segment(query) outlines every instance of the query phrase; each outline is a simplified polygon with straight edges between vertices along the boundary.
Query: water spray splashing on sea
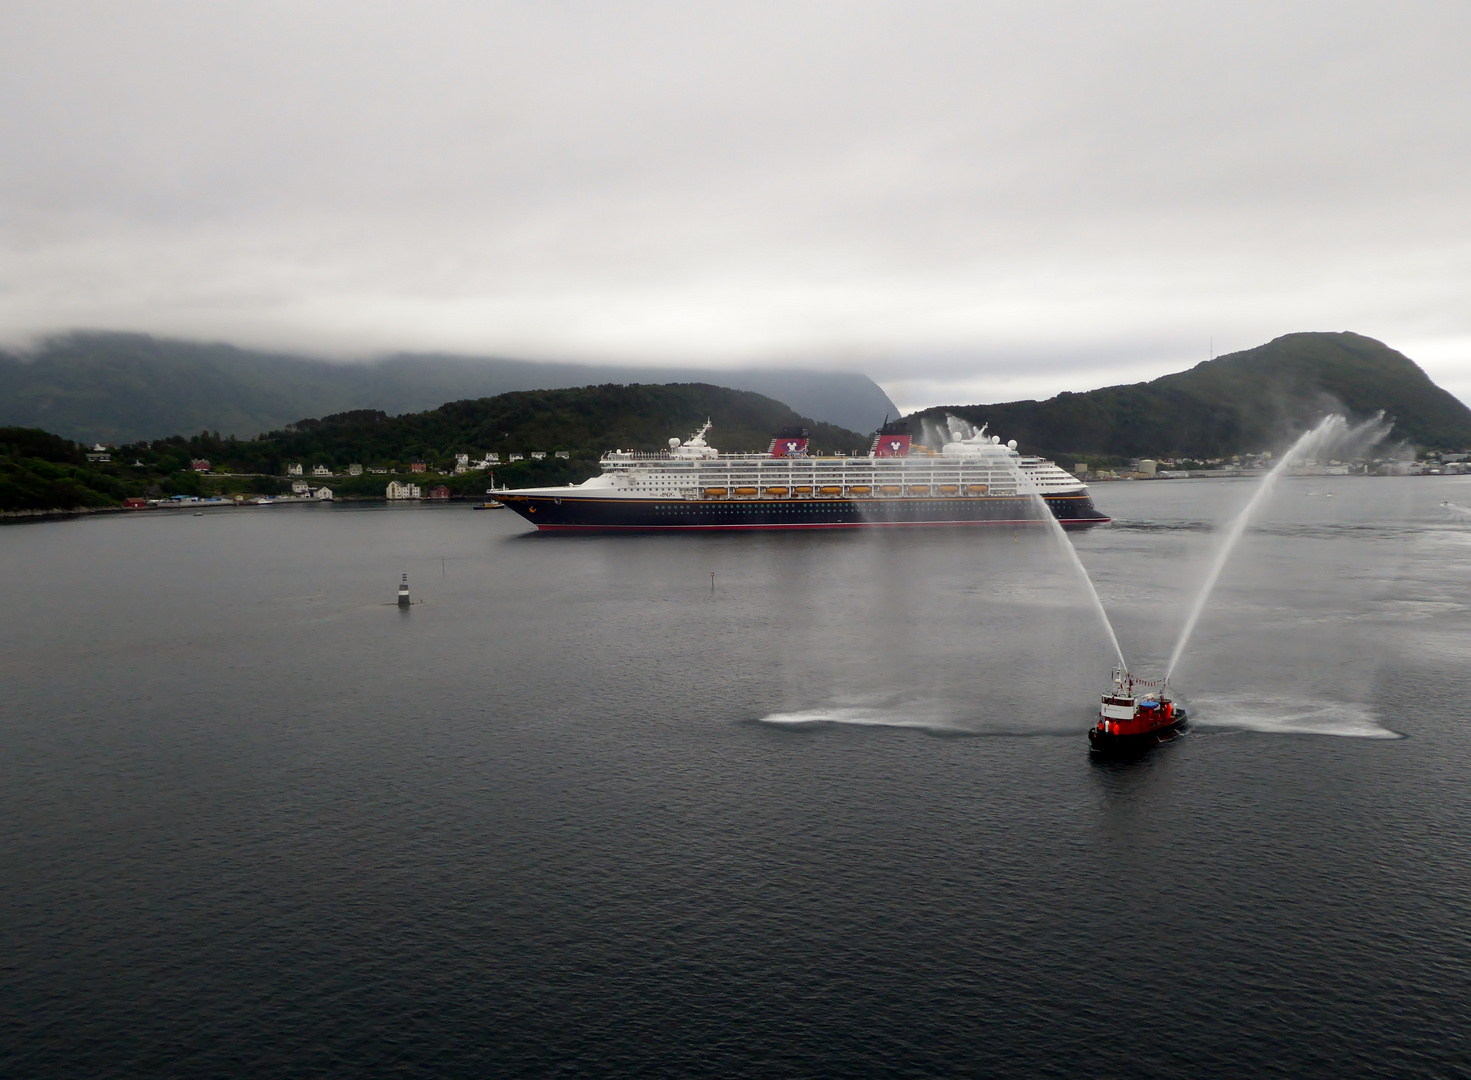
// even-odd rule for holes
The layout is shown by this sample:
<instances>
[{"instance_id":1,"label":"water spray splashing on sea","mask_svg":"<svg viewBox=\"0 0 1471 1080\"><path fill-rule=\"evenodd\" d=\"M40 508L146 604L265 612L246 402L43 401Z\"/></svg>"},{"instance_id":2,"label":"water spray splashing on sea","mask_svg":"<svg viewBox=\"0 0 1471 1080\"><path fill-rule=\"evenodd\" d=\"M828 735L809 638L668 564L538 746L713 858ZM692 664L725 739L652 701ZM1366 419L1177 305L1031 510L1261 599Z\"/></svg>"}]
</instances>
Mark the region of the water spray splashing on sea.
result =
<instances>
[{"instance_id":1,"label":"water spray splashing on sea","mask_svg":"<svg viewBox=\"0 0 1471 1080\"><path fill-rule=\"evenodd\" d=\"M1219 541L1212 561L1189 612L1166 669L1166 680L1170 677L1184 652L1224 568L1254 515L1271 494L1280 476L1298 462L1330 452L1351 455L1381 441L1391 427L1380 414L1357 425L1352 425L1341 415L1330 415L1300 437L1263 478L1249 502L1230 524Z\"/></svg>"}]
</instances>

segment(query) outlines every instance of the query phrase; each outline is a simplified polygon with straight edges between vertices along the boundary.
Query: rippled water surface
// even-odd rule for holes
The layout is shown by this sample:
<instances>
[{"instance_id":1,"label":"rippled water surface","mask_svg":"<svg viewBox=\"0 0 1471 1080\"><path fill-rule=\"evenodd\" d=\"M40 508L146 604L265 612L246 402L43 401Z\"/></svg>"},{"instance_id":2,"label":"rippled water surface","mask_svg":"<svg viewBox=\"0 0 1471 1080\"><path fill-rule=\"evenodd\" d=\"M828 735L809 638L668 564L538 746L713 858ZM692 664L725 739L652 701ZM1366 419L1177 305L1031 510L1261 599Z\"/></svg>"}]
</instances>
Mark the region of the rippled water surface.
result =
<instances>
[{"instance_id":1,"label":"rippled water surface","mask_svg":"<svg viewBox=\"0 0 1471 1080\"><path fill-rule=\"evenodd\" d=\"M1196 719L1189 733L1135 763L1091 763L1084 738L1112 653L1081 586L1041 532L541 538L510 514L445 507L282 507L121 516L0 528L5 580L0 655L0 1073L19 1076L1454 1076L1471 1060L1471 675L1471 480L1285 480L1228 568L1174 680ZM1137 672L1159 673L1220 527L1250 495L1247 481L1100 484L1094 498L1116 524L1074 536ZM406 571L417 603L401 613L392 596Z\"/></svg>"}]
</instances>

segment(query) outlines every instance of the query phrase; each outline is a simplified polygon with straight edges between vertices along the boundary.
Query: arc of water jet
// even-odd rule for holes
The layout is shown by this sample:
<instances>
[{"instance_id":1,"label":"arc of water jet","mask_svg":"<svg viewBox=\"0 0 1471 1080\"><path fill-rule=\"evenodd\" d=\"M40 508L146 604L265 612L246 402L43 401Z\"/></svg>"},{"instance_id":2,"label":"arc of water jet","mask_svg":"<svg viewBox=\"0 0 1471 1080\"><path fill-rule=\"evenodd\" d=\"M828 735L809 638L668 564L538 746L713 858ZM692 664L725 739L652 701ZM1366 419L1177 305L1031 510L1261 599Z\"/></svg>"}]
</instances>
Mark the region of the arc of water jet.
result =
<instances>
[{"instance_id":1,"label":"arc of water jet","mask_svg":"<svg viewBox=\"0 0 1471 1080\"><path fill-rule=\"evenodd\" d=\"M1012 468L1018 488L1029 495L1060 546L1069 558L1078 575L1086 585L1094 607L1115 651L1120 669L1127 672L1128 667L1118 639L1096 587L1066 532L1042 496L1036 483L1023 475L1020 469L1013 464Z\"/></svg>"},{"instance_id":2,"label":"arc of water jet","mask_svg":"<svg viewBox=\"0 0 1471 1080\"><path fill-rule=\"evenodd\" d=\"M1280 477L1291 464L1305 456L1308 448L1372 436L1374 442L1383 437L1386 427L1381 414L1352 428L1344 417L1336 414L1326 417L1315 427L1302 435L1264 477L1253 497L1231 523L1218 546L1214 558L1192 605L1167 666L1165 678L1168 680L1186 648L1208 600L1237 544L1255 512L1271 493Z\"/></svg>"}]
</instances>

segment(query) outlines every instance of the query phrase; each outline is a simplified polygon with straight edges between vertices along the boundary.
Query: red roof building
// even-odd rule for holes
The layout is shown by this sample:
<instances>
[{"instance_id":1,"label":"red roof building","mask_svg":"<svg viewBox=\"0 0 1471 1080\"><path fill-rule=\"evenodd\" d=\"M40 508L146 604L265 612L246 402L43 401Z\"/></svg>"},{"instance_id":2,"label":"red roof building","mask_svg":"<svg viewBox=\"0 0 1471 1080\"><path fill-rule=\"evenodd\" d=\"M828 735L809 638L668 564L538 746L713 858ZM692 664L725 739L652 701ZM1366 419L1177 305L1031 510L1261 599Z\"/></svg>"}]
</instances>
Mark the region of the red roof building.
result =
<instances>
[{"instance_id":1,"label":"red roof building","mask_svg":"<svg viewBox=\"0 0 1471 1080\"><path fill-rule=\"evenodd\" d=\"M429 498L433 500L447 500L451 497L449 489L444 485L439 485L430 490Z\"/></svg>"}]
</instances>

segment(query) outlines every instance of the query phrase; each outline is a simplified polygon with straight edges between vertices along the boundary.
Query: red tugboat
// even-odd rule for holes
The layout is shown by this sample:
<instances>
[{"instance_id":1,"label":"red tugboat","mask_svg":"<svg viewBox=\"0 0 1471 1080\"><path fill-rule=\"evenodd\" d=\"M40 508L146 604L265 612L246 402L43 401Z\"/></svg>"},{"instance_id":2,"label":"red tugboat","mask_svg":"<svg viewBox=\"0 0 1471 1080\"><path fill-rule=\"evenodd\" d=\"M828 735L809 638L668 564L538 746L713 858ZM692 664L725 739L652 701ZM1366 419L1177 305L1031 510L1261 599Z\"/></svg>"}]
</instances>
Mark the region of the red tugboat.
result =
<instances>
[{"instance_id":1,"label":"red tugboat","mask_svg":"<svg viewBox=\"0 0 1471 1080\"><path fill-rule=\"evenodd\" d=\"M1177 734L1187 721L1187 711L1171 701L1167 680L1138 680L1121 668L1115 668L1111 689L1102 695L1098 722L1089 732L1090 750L1096 754L1125 754L1144 750Z\"/></svg>"}]
</instances>

